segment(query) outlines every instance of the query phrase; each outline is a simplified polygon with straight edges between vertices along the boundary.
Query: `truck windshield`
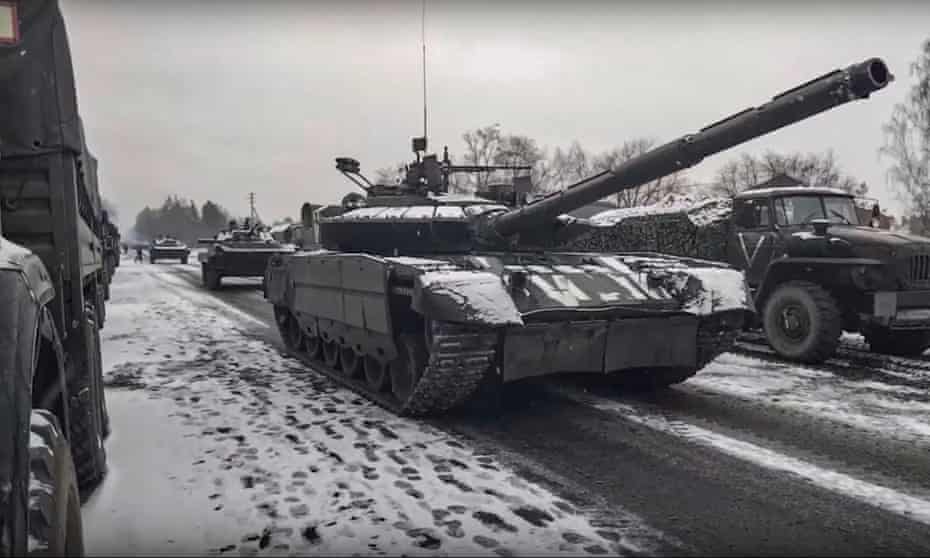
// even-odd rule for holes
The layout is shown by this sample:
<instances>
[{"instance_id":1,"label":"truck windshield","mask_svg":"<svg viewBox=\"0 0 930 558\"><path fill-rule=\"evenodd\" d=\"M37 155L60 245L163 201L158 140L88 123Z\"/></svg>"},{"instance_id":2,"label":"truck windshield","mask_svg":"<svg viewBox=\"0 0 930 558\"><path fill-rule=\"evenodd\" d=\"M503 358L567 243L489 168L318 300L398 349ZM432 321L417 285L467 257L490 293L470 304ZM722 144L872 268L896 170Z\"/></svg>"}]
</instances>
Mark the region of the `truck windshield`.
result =
<instances>
[{"instance_id":1,"label":"truck windshield","mask_svg":"<svg viewBox=\"0 0 930 558\"><path fill-rule=\"evenodd\" d=\"M780 225L787 226L808 224L815 219L824 219L837 224L859 224L858 214L852 199L844 196L797 195L781 197L775 200L776 221Z\"/></svg>"}]
</instances>

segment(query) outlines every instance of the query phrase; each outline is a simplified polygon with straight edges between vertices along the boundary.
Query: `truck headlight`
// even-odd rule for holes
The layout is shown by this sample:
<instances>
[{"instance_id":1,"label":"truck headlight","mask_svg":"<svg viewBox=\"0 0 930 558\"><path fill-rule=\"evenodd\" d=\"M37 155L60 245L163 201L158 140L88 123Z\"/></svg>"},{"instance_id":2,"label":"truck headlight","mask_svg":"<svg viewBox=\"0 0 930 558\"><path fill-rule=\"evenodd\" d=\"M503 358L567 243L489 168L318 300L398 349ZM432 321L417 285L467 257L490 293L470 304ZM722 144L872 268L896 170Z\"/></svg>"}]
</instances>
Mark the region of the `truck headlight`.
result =
<instances>
[{"instance_id":1,"label":"truck headlight","mask_svg":"<svg viewBox=\"0 0 930 558\"><path fill-rule=\"evenodd\" d=\"M860 265L852 268L851 273L851 278L854 285L858 288L866 291L879 289L887 280L883 267L872 265Z\"/></svg>"}]
</instances>

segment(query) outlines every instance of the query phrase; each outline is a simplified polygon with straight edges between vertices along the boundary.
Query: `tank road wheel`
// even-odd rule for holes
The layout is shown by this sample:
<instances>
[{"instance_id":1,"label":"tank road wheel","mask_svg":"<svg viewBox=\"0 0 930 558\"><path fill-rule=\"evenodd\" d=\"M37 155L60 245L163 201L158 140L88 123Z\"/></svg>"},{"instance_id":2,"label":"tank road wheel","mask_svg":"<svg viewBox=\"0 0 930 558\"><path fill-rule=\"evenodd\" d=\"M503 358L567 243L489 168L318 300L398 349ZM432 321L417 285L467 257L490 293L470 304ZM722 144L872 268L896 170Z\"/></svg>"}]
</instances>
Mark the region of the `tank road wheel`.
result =
<instances>
[{"instance_id":1,"label":"tank road wheel","mask_svg":"<svg viewBox=\"0 0 930 558\"><path fill-rule=\"evenodd\" d=\"M405 334L401 336L398 346L398 357L390 364L390 373L392 393L401 405L405 404L411 396L427 364L428 354L423 342L422 336Z\"/></svg>"},{"instance_id":2,"label":"tank road wheel","mask_svg":"<svg viewBox=\"0 0 930 558\"><path fill-rule=\"evenodd\" d=\"M763 324L768 341L779 355L788 359L811 363L822 362L834 354L842 332L841 314L836 301L831 294L818 285L807 281L792 281L778 287L765 304L763 312Z\"/></svg>"},{"instance_id":3,"label":"tank road wheel","mask_svg":"<svg viewBox=\"0 0 930 558\"><path fill-rule=\"evenodd\" d=\"M362 375L363 367L363 358L350 346L340 348L340 357L342 368L344 375L350 378L356 378Z\"/></svg>"},{"instance_id":4,"label":"tank road wheel","mask_svg":"<svg viewBox=\"0 0 930 558\"><path fill-rule=\"evenodd\" d=\"M30 556L46 555L53 556L84 556L83 533L80 502L74 465L67 441L61 431L55 416L45 410L32 410L29 443L29 473L22 478L28 479L28 550Z\"/></svg>"},{"instance_id":5,"label":"tank road wheel","mask_svg":"<svg viewBox=\"0 0 930 558\"><path fill-rule=\"evenodd\" d=\"M322 346L323 360L325 365L333 369L338 369L340 362L340 348L337 342L333 341L324 341Z\"/></svg>"},{"instance_id":6,"label":"tank road wheel","mask_svg":"<svg viewBox=\"0 0 930 558\"><path fill-rule=\"evenodd\" d=\"M297 318L288 311L284 316L284 321L282 334L287 347L296 352L301 352L305 351L306 347L304 343L305 336L304 336Z\"/></svg>"},{"instance_id":7,"label":"tank road wheel","mask_svg":"<svg viewBox=\"0 0 930 558\"><path fill-rule=\"evenodd\" d=\"M317 336L304 334L304 345L306 353L311 360L319 360L321 357L323 341Z\"/></svg>"},{"instance_id":8,"label":"tank road wheel","mask_svg":"<svg viewBox=\"0 0 930 558\"><path fill-rule=\"evenodd\" d=\"M868 329L863 332L865 338L873 352L897 356L909 357L920 356L930 345L930 332L924 331L892 331L886 328L875 327Z\"/></svg>"},{"instance_id":9,"label":"tank road wheel","mask_svg":"<svg viewBox=\"0 0 930 558\"><path fill-rule=\"evenodd\" d=\"M365 379L370 388L378 392L382 392L387 390L390 381L389 368L388 364L384 363L373 357L366 355L363 359L363 364Z\"/></svg>"}]
</instances>

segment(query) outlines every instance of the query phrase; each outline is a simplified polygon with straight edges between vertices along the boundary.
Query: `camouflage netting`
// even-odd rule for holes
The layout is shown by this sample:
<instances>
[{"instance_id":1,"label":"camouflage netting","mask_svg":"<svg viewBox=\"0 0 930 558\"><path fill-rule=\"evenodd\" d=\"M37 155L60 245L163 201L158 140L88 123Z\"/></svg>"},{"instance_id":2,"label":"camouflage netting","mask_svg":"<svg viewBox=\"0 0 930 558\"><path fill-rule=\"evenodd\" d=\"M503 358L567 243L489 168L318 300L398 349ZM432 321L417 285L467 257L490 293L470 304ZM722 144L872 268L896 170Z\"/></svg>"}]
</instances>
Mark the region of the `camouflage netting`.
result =
<instances>
[{"instance_id":1,"label":"camouflage netting","mask_svg":"<svg viewBox=\"0 0 930 558\"><path fill-rule=\"evenodd\" d=\"M731 200L723 198L696 200L688 197L671 195L655 205L606 211L575 223L572 228L579 231L578 235L561 243L559 248L567 250L602 251L610 252L627 251L648 251L713 260L726 261L727 223L732 207Z\"/></svg>"}]
</instances>

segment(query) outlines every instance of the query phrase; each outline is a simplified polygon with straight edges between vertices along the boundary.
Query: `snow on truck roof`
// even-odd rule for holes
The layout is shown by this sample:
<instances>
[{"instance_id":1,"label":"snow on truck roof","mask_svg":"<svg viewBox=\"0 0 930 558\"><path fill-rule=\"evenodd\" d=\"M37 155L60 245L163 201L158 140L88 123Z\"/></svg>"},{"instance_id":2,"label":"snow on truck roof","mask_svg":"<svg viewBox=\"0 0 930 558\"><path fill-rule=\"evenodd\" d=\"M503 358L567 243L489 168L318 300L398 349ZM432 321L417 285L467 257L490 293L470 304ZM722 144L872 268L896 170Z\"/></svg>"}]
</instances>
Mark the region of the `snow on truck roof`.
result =
<instances>
[{"instance_id":1,"label":"snow on truck roof","mask_svg":"<svg viewBox=\"0 0 930 558\"><path fill-rule=\"evenodd\" d=\"M843 190L823 187L795 186L790 187L781 187L763 188L746 190L736 195L734 199L742 199L756 197L779 195L804 194L819 195L838 195L848 197L854 197L850 193Z\"/></svg>"}]
</instances>

